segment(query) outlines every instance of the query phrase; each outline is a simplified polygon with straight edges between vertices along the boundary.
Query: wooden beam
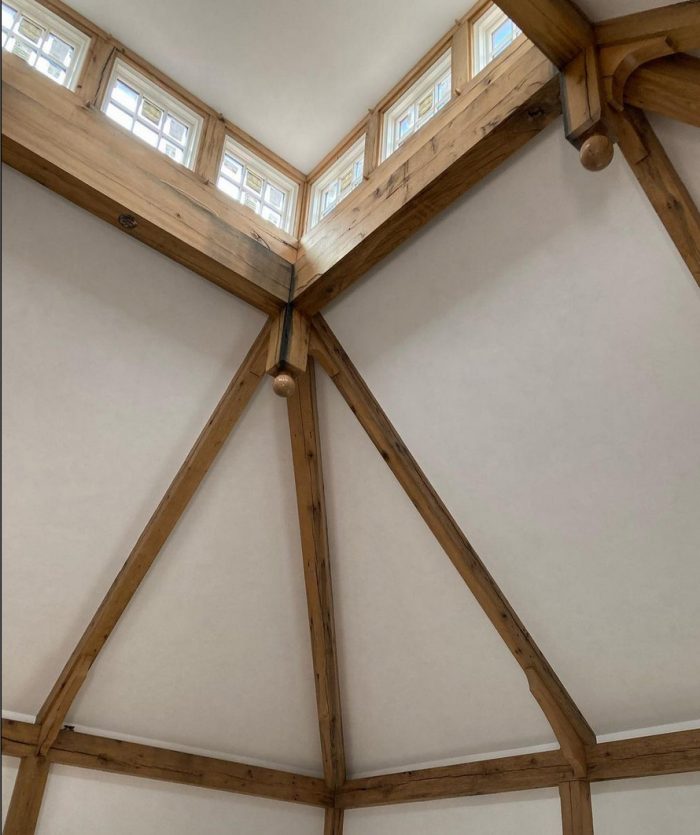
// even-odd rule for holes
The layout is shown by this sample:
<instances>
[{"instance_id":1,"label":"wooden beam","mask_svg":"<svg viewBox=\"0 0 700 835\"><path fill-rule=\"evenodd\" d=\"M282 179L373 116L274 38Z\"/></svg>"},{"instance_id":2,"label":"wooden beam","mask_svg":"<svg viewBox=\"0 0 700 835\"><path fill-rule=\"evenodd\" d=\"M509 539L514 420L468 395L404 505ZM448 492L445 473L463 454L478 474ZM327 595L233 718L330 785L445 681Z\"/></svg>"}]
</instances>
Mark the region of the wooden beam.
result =
<instances>
[{"instance_id":1,"label":"wooden beam","mask_svg":"<svg viewBox=\"0 0 700 835\"><path fill-rule=\"evenodd\" d=\"M41 726L37 753L45 755L53 744L65 718L93 663L218 454L255 391L264 372L270 325L268 321L263 328L143 532L70 657L38 714L37 721Z\"/></svg>"},{"instance_id":2,"label":"wooden beam","mask_svg":"<svg viewBox=\"0 0 700 835\"><path fill-rule=\"evenodd\" d=\"M310 352L317 358L331 378L385 461L448 556L487 616L524 671L534 670L545 690L572 730L584 743L595 742L595 736L587 722L512 608L470 543L460 529L393 427L322 317L318 315L313 319Z\"/></svg>"},{"instance_id":3,"label":"wooden beam","mask_svg":"<svg viewBox=\"0 0 700 835\"><path fill-rule=\"evenodd\" d=\"M545 715L559 743L561 751L573 770L574 775L578 778L584 778L587 773L587 766L585 744L555 700L535 669L529 668L525 670L531 692Z\"/></svg>"},{"instance_id":4,"label":"wooden beam","mask_svg":"<svg viewBox=\"0 0 700 835\"><path fill-rule=\"evenodd\" d=\"M456 765L431 768L350 780L336 794L336 804L341 808L354 808L451 798L465 796L493 794L558 786L562 782L573 777L570 767L559 751L505 757Z\"/></svg>"},{"instance_id":5,"label":"wooden beam","mask_svg":"<svg viewBox=\"0 0 700 835\"><path fill-rule=\"evenodd\" d=\"M42 757L32 755L24 758L20 764L11 798L3 831L3 835L32 835L35 831L43 797L49 769L49 761Z\"/></svg>"},{"instance_id":6,"label":"wooden beam","mask_svg":"<svg viewBox=\"0 0 700 835\"><path fill-rule=\"evenodd\" d=\"M590 789L590 785L587 781L577 780L563 783L559 787L562 815L563 835L593 835L593 819Z\"/></svg>"},{"instance_id":7,"label":"wooden beam","mask_svg":"<svg viewBox=\"0 0 700 835\"><path fill-rule=\"evenodd\" d=\"M353 808L546 788L551 788L575 780L572 768L559 750L490 759L462 764L422 769L350 780L336 794L336 805L340 808ZM594 782L700 771L700 729L595 744L586 747L589 765L589 781Z\"/></svg>"},{"instance_id":8,"label":"wooden beam","mask_svg":"<svg viewBox=\"0 0 700 835\"><path fill-rule=\"evenodd\" d=\"M386 160L332 212L302 238L299 256L295 268L296 279L295 304L307 314L317 312L417 230L532 139L561 112L558 84L550 64L532 44L523 39L497 59L423 128Z\"/></svg>"},{"instance_id":9,"label":"wooden beam","mask_svg":"<svg viewBox=\"0 0 700 835\"><path fill-rule=\"evenodd\" d=\"M600 47L622 44L651 38L668 37L672 42L676 50L682 52L700 48L700 0L690 0L686 2L660 7L607 20L595 25L595 38ZM508 0L515 3L519 0Z\"/></svg>"},{"instance_id":10,"label":"wooden beam","mask_svg":"<svg viewBox=\"0 0 700 835\"><path fill-rule=\"evenodd\" d=\"M16 56L3 52L2 152L4 161L66 198L269 314L282 308L288 299L296 250L293 240L249 212L244 212L200 177L127 133L99 111L85 106L78 95L43 77Z\"/></svg>"},{"instance_id":11,"label":"wooden beam","mask_svg":"<svg viewBox=\"0 0 700 835\"><path fill-rule=\"evenodd\" d=\"M345 782L345 759L336 644L332 587L316 394L314 361L310 360L307 372L299 377L295 394L288 401L288 413L293 459L308 611L324 774L328 787L334 790Z\"/></svg>"},{"instance_id":12,"label":"wooden beam","mask_svg":"<svg viewBox=\"0 0 700 835\"><path fill-rule=\"evenodd\" d=\"M344 815L344 810L335 808L333 809L327 809L325 814L324 829L324 835L342 835L343 831Z\"/></svg>"},{"instance_id":13,"label":"wooden beam","mask_svg":"<svg viewBox=\"0 0 700 835\"><path fill-rule=\"evenodd\" d=\"M700 213L644 114L633 108L627 108L617 118L618 142L626 159L693 276L700 287Z\"/></svg>"},{"instance_id":14,"label":"wooden beam","mask_svg":"<svg viewBox=\"0 0 700 835\"><path fill-rule=\"evenodd\" d=\"M561 76L562 104L565 134L568 141L579 147L584 138L594 131L600 131L603 117L604 98L596 51L594 47L587 47L576 56L563 70Z\"/></svg>"},{"instance_id":15,"label":"wooden beam","mask_svg":"<svg viewBox=\"0 0 700 835\"><path fill-rule=\"evenodd\" d=\"M627 104L646 111L650 111L700 127L700 58L683 54L677 54L650 62L641 67L630 76L625 88L625 100Z\"/></svg>"},{"instance_id":16,"label":"wooden beam","mask_svg":"<svg viewBox=\"0 0 700 835\"><path fill-rule=\"evenodd\" d=\"M310 330L309 320L289 303L272 321L266 365L266 374L275 375L280 371L285 369L298 374L304 373L307 367L308 349Z\"/></svg>"},{"instance_id":17,"label":"wooden beam","mask_svg":"<svg viewBox=\"0 0 700 835\"><path fill-rule=\"evenodd\" d=\"M468 86L472 76L471 55L471 46L472 30L469 20L463 20L456 28L452 36L451 47L451 87L452 95L460 95Z\"/></svg>"},{"instance_id":18,"label":"wooden beam","mask_svg":"<svg viewBox=\"0 0 700 835\"><path fill-rule=\"evenodd\" d=\"M572 0L498 0L498 5L518 26L524 33L558 68L562 69L581 51L594 43L593 27L586 17Z\"/></svg>"},{"instance_id":19,"label":"wooden beam","mask_svg":"<svg viewBox=\"0 0 700 835\"><path fill-rule=\"evenodd\" d=\"M587 748L588 778L591 782L694 772L700 771L700 729L696 729L595 744Z\"/></svg>"},{"instance_id":20,"label":"wooden beam","mask_svg":"<svg viewBox=\"0 0 700 835\"><path fill-rule=\"evenodd\" d=\"M169 782L322 807L332 806L332 794L321 779L278 770L88 734L64 730L59 733L54 745L47 754L46 762ZM31 759L39 738L39 726L3 719L2 724L3 754Z\"/></svg>"}]
</instances>

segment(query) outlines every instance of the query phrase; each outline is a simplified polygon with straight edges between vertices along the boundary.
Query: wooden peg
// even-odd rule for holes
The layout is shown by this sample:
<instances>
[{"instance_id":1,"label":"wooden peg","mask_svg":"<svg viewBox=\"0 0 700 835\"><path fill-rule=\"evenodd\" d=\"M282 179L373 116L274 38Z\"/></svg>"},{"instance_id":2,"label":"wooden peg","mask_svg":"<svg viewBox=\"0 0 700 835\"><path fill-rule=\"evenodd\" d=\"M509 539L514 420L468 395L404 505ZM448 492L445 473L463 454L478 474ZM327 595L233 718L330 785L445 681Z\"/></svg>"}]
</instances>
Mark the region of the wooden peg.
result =
<instances>
[{"instance_id":1,"label":"wooden peg","mask_svg":"<svg viewBox=\"0 0 700 835\"><path fill-rule=\"evenodd\" d=\"M614 147L610 138L604 134L593 134L582 143L580 151L580 159L583 167L590 171L600 171L604 169L611 163L614 153Z\"/></svg>"},{"instance_id":2,"label":"wooden peg","mask_svg":"<svg viewBox=\"0 0 700 835\"><path fill-rule=\"evenodd\" d=\"M296 390L296 383L294 378L290 373L283 371L276 375L273 381L273 391L279 396L285 398L289 398L293 396Z\"/></svg>"}]
</instances>

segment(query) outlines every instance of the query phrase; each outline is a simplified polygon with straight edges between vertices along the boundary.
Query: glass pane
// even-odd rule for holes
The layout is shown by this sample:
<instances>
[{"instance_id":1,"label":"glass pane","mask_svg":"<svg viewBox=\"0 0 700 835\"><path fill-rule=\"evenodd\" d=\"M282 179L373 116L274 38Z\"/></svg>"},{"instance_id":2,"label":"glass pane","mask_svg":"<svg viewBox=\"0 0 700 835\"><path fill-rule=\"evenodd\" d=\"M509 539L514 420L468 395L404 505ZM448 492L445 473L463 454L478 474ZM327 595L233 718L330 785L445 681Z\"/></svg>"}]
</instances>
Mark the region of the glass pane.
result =
<instances>
[{"instance_id":1,"label":"glass pane","mask_svg":"<svg viewBox=\"0 0 700 835\"><path fill-rule=\"evenodd\" d=\"M66 81L66 71L60 66L51 62L41 54L36 63L36 68L41 72L54 80L61 85Z\"/></svg>"},{"instance_id":2,"label":"glass pane","mask_svg":"<svg viewBox=\"0 0 700 835\"><path fill-rule=\"evenodd\" d=\"M257 194L261 194L263 186L263 178L252 171L248 170L246 173L245 185Z\"/></svg>"},{"instance_id":3,"label":"glass pane","mask_svg":"<svg viewBox=\"0 0 700 835\"><path fill-rule=\"evenodd\" d=\"M24 42L16 38L12 51L12 52L24 60L33 65L37 52Z\"/></svg>"},{"instance_id":4,"label":"glass pane","mask_svg":"<svg viewBox=\"0 0 700 835\"><path fill-rule=\"evenodd\" d=\"M508 46L513 39L513 23L508 18L493 31L491 35L491 45L493 56L496 56Z\"/></svg>"},{"instance_id":5,"label":"glass pane","mask_svg":"<svg viewBox=\"0 0 700 835\"><path fill-rule=\"evenodd\" d=\"M11 28L14 21L17 13L15 9L3 3L2 6L2 27L9 29Z\"/></svg>"},{"instance_id":6,"label":"glass pane","mask_svg":"<svg viewBox=\"0 0 700 835\"><path fill-rule=\"evenodd\" d=\"M184 153L182 149L174 145L165 138L164 137L160 139L159 149L169 157L179 163L184 163Z\"/></svg>"},{"instance_id":7,"label":"glass pane","mask_svg":"<svg viewBox=\"0 0 700 835\"><path fill-rule=\"evenodd\" d=\"M354 180L358 181L362 179L363 173L364 158L362 158L355 161L354 166Z\"/></svg>"},{"instance_id":8,"label":"glass pane","mask_svg":"<svg viewBox=\"0 0 700 835\"><path fill-rule=\"evenodd\" d=\"M400 120L398 124L398 136L399 142L411 132L413 124L413 112L411 111L402 118Z\"/></svg>"},{"instance_id":9,"label":"glass pane","mask_svg":"<svg viewBox=\"0 0 700 835\"><path fill-rule=\"evenodd\" d=\"M220 176L217 184L219 189L220 189L230 196L236 200L240 200L240 189L226 178Z\"/></svg>"},{"instance_id":10,"label":"glass pane","mask_svg":"<svg viewBox=\"0 0 700 835\"><path fill-rule=\"evenodd\" d=\"M439 103L442 103L448 99L450 94L451 83L451 79L448 77L441 80L438 85L437 90L437 98Z\"/></svg>"},{"instance_id":11,"label":"glass pane","mask_svg":"<svg viewBox=\"0 0 700 835\"><path fill-rule=\"evenodd\" d=\"M146 99L143 99L140 110L140 115L156 126L160 126L161 121L163 114L163 110L153 103Z\"/></svg>"},{"instance_id":12,"label":"glass pane","mask_svg":"<svg viewBox=\"0 0 700 835\"><path fill-rule=\"evenodd\" d=\"M267 220L279 227L281 227L282 223L282 216L266 206L262 210L262 217Z\"/></svg>"},{"instance_id":13,"label":"glass pane","mask_svg":"<svg viewBox=\"0 0 700 835\"><path fill-rule=\"evenodd\" d=\"M241 183L243 168L242 164L229 155L225 154L222 166L222 170L226 173L226 175L237 183Z\"/></svg>"},{"instance_id":14,"label":"glass pane","mask_svg":"<svg viewBox=\"0 0 700 835\"><path fill-rule=\"evenodd\" d=\"M265 200L274 207L281 209L283 207L285 194L282 191L269 184L266 186Z\"/></svg>"},{"instance_id":15,"label":"glass pane","mask_svg":"<svg viewBox=\"0 0 700 835\"><path fill-rule=\"evenodd\" d=\"M168 113L165 124L165 132L174 140L182 144L186 144L187 140L188 130L187 126Z\"/></svg>"},{"instance_id":16,"label":"glass pane","mask_svg":"<svg viewBox=\"0 0 700 835\"><path fill-rule=\"evenodd\" d=\"M21 20L17 31L33 43L38 44L44 32L43 27L28 18L24 17Z\"/></svg>"},{"instance_id":17,"label":"glass pane","mask_svg":"<svg viewBox=\"0 0 700 835\"><path fill-rule=\"evenodd\" d=\"M433 92L432 90L418 103L418 118L421 119L432 110L433 104Z\"/></svg>"},{"instance_id":18,"label":"glass pane","mask_svg":"<svg viewBox=\"0 0 700 835\"><path fill-rule=\"evenodd\" d=\"M133 126L133 120L131 116L112 103L110 102L105 112L108 117L129 130L131 130Z\"/></svg>"},{"instance_id":19,"label":"glass pane","mask_svg":"<svg viewBox=\"0 0 700 835\"><path fill-rule=\"evenodd\" d=\"M158 132L137 121L134 125L133 132L134 134L145 141L153 147L157 147L159 136Z\"/></svg>"},{"instance_id":20,"label":"glass pane","mask_svg":"<svg viewBox=\"0 0 700 835\"><path fill-rule=\"evenodd\" d=\"M41 49L57 62L63 64L66 68L70 64L72 56L74 50L70 45L53 34L50 34Z\"/></svg>"},{"instance_id":21,"label":"glass pane","mask_svg":"<svg viewBox=\"0 0 700 835\"><path fill-rule=\"evenodd\" d=\"M138 92L120 80L117 80L110 97L131 113L135 112L139 96Z\"/></svg>"},{"instance_id":22,"label":"glass pane","mask_svg":"<svg viewBox=\"0 0 700 835\"><path fill-rule=\"evenodd\" d=\"M324 192L323 197L324 208L328 208L335 204L338 194L338 184L339 183L335 182Z\"/></svg>"},{"instance_id":23,"label":"glass pane","mask_svg":"<svg viewBox=\"0 0 700 835\"><path fill-rule=\"evenodd\" d=\"M353 168L351 167L341 175L340 180L340 188L341 192L346 190L352 184L353 178Z\"/></svg>"},{"instance_id":24,"label":"glass pane","mask_svg":"<svg viewBox=\"0 0 700 835\"><path fill-rule=\"evenodd\" d=\"M250 208L259 213L261 205L259 200L244 192L243 199L243 203Z\"/></svg>"}]
</instances>

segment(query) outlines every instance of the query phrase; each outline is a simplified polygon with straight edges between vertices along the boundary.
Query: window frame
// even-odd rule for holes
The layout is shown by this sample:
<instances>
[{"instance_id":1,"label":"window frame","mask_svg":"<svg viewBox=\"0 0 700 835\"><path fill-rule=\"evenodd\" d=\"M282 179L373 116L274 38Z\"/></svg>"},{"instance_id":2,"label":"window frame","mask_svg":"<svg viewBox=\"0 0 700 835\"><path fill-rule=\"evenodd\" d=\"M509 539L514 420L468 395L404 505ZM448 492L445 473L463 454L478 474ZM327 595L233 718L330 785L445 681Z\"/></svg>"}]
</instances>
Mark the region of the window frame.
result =
<instances>
[{"instance_id":1,"label":"window frame","mask_svg":"<svg viewBox=\"0 0 700 835\"><path fill-rule=\"evenodd\" d=\"M332 213L364 180L365 151L367 135L365 131L311 184L307 224L307 229L311 230ZM350 166L354 167L358 161L362 163L359 177L356 181L354 175L351 181L351 187L343 193L340 187L341 174ZM339 188L337 200L324 214L321 209L321 203L324 192L332 185L334 181L338 181Z\"/></svg>"},{"instance_id":2,"label":"window frame","mask_svg":"<svg viewBox=\"0 0 700 835\"><path fill-rule=\"evenodd\" d=\"M18 14L26 16L41 26L49 34L54 34L74 49L73 59L70 66L65 68L66 76L65 82L61 82L37 68L35 64L31 64L20 56L17 57L46 78L66 89L75 92L80 77L82 72L92 39L90 35L72 24L35 0L9 0L5 5L15 10ZM35 46L38 55L42 54L41 46ZM11 54L3 44L2 51Z\"/></svg>"},{"instance_id":3,"label":"window frame","mask_svg":"<svg viewBox=\"0 0 700 835\"><path fill-rule=\"evenodd\" d=\"M215 186L227 199L252 212L262 221L269 224L271 228L293 235L296 222L299 197L299 183L273 165L231 134L227 133L219 155ZM265 207L264 192L268 184L286 195L286 205L283 213L273 206L267 207L281 215L284 221L280 227L243 202L220 187L219 181L222 177L244 193L245 173L249 168L254 169L253 173L263 176L264 181L260 195L255 198L261 201L261 209ZM243 164L245 169L241 178L241 184L237 184L229 177L221 173L227 152Z\"/></svg>"},{"instance_id":4,"label":"window frame","mask_svg":"<svg viewBox=\"0 0 700 835\"><path fill-rule=\"evenodd\" d=\"M202 115L173 95L168 90L118 55L113 62L108 81L105 87L100 109L110 122L156 152L161 154L173 162L190 170L194 169L204 131L204 119ZM189 129L187 142L183 148L184 157L182 162L175 160L159 148L150 144L131 129L121 125L107 114L109 105L113 104L125 114L137 122L136 116L114 102L111 95L118 79L138 92L140 98L147 98L166 113L172 115ZM158 130L159 140L164 136L162 127ZM176 140L174 145L183 145Z\"/></svg>"},{"instance_id":5,"label":"window frame","mask_svg":"<svg viewBox=\"0 0 700 835\"><path fill-rule=\"evenodd\" d=\"M382 163L400 148L426 124L454 99L452 88L452 50L450 44L445 49L415 81L391 104L382 113L382 131L379 163ZM425 96L445 78L449 81L449 95L438 107L434 103L429 116L421 121L421 117L416 119L412 129L401 142L397 141L396 128L403 115L412 107L416 107Z\"/></svg>"},{"instance_id":6,"label":"window frame","mask_svg":"<svg viewBox=\"0 0 700 835\"><path fill-rule=\"evenodd\" d=\"M471 21L471 45L472 59L471 74L473 78L485 69L494 60L503 54L517 39L523 33L520 29L499 6L493 3ZM515 31L515 35L508 45L502 48L498 53L494 54L491 47L491 38L493 34L502 24L510 19Z\"/></svg>"}]
</instances>

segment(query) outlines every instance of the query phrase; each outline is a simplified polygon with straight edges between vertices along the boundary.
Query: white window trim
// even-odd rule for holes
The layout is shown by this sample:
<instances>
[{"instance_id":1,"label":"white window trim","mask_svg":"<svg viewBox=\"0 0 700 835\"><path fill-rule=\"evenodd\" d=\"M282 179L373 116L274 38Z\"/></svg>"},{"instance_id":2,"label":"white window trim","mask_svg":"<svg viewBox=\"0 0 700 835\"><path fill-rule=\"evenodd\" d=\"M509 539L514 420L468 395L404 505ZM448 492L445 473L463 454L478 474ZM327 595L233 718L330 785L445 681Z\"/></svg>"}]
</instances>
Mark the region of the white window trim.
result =
<instances>
[{"instance_id":1,"label":"white window trim","mask_svg":"<svg viewBox=\"0 0 700 835\"><path fill-rule=\"evenodd\" d=\"M494 31L509 18L497 5L493 5L473 23L473 75L476 75L488 66L494 58L506 51L507 47L494 57L491 48L491 37ZM513 24L517 38L521 31L514 22Z\"/></svg>"},{"instance_id":2,"label":"white window trim","mask_svg":"<svg viewBox=\"0 0 700 835\"><path fill-rule=\"evenodd\" d=\"M384 113L382 124L381 162L393 154L401 146L393 144L395 134L394 127L396 122L403 112L414 102L422 99L444 74L451 72L451 49L448 48L428 69L423 75L418 78L398 100ZM444 108L452 98L452 90L450 90L450 96L440 108ZM418 130L438 112L437 110L432 116L425 120ZM415 134L415 129L407 138Z\"/></svg>"},{"instance_id":3,"label":"white window trim","mask_svg":"<svg viewBox=\"0 0 700 835\"><path fill-rule=\"evenodd\" d=\"M175 164L182 164L191 170L194 166L199 143L203 130L203 118L198 114L149 78L118 57L114 62L102 104L102 109L105 113L111 101L111 92L118 78L135 89L144 96L163 109L169 112L188 127L189 133L183 163L172 160ZM128 133L136 140L148 145L139 137L125 127L120 128ZM162 151L149 145L153 150L166 156ZM117 122L113 122L115 126L120 127Z\"/></svg>"},{"instance_id":4,"label":"white window trim","mask_svg":"<svg viewBox=\"0 0 700 835\"><path fill-rule=\"evenodd\" d=\"M364 166L364 156L366 140L366 134L363 134L351 147L347 149L339 159L320 177L312 185L308 219L309 229L313 228L322 220L321 213L321 200L323 193L334 180L338 179L343 171L360 157L362 157ZM353 188L346 191L324 217L332 213L342 202L359 184Z\"/></svg>"},{"instance_id":5,"label":"white window trim","mask_svg":"<svg viewBox=\"0 0 700 835\"><path fill-rule=\"evenodd\" d=\"M90 36L34 0L9 0L6 4L31 18L35 18L38 23L55 34L74 48L74 58L71 66L66 69L66 84L59 85L73 91L75 90L91 40ZM56 80L41 72L48 79L58 83Z\"/></svg>"},{"instance_id":6,"label":"white window trim","mask_svg":"<svg viewBox=\"0 0 700 835\"><path fill-rule=\"evenodd\" d=\"M230 135L227 134L223 149L220 155L219 166L217 173L217 183L220 176L225 154L228 150L230 155L239 159L247 166L262 174L269 184L284 192L287 198L283 218L283 224L280 228L260 215L251 207L246 207L264 222L270 224L271 228L282 230L292 235L296 216L299 187L298 183L284 174L253 152ZM230 200L237 202L235 198L218 189ZM244 202L239 205L245 206Z\"/></svg>"}]
</instances>

